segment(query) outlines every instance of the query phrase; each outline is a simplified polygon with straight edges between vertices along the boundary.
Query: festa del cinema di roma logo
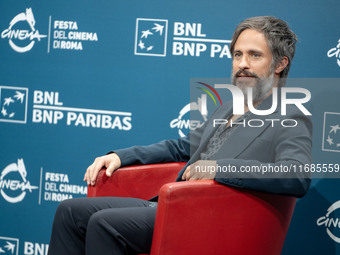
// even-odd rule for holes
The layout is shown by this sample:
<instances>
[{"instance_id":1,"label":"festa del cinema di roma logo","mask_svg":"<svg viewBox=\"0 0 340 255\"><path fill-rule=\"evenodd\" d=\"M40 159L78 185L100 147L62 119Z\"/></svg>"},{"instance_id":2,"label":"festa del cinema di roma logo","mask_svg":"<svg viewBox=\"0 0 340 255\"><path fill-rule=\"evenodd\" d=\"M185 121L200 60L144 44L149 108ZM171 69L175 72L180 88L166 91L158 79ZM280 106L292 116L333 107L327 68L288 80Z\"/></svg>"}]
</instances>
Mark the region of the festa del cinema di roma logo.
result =
<instances>
[{"instance_id":1,"label":"festa del cinema di roma logo","mask_svg":"<svg viewBox=\"0 0 340 255\"><path fill-rule=\"evenodd\" d=\"M22 201L26 197L27 189L31 193L35 189L39 188L36 186L32 186L26 178L27 176L27 172L24 163L23 159L18 159L17 163L12 163L5 167L1 173L0 178L0 193L4 199L8 202L13 203L17 203ZM15 179L13 178L15 173Z\"/></svg>"},{"instance_id":2,"label":"festa del cinema di roma logo","mask_svg":"<svg viewBox=\"0 0 340 255\"><path fill-rule=\"evenodd\" d=\"M340 218L334 217L330 217L331 213L332 214L334 215L336 210L340 209L340 200L330 206L327 210L327 211L326 215L319 218L318 218L316 222L318 226L323 226L326 228L326 232L332 240L338 243L340 243L340 236L336 236L333 232L335 232L336 229L340 230Z\"/></svg>"},{"instance_id":3,"label":"festa del cinema di roma logo","mask_svg":"<svg viewBox=\"0 0 340 255\"><path fill-rule=\"evenodd\" d=\"M9 44L13 50L20 53L24 53L30 51L34 46L36 41L41 41L41 39L47 37L47 35L41 35L35 27L36 22L31 8L27 8L26 11L18 14L11 20L7 29L3 30L1 34L1 38L3 39L7 38L9 40Z\"/></svg>"}]
</instances>

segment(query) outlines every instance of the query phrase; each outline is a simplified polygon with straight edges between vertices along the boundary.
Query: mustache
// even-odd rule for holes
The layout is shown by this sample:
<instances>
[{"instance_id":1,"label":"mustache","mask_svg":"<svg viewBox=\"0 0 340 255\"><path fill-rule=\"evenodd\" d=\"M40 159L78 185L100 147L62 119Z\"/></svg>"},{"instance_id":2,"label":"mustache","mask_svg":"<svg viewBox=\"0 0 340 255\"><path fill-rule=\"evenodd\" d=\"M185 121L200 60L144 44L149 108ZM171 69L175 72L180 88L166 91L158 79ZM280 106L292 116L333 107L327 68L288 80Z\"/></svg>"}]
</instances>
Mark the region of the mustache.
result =
<instances>
[{"instance_id":1,"label":"mustache","mask_svg":"<svg viewBox=\"0 0 340 255\"><path fill-rule=\"evenodd\" d=\"M250 72L246 70L240 70L236 72L234 76L234 78L236 78L242 75L243 76L250 76L255 78L259 78L258 75L257 75L254 73Z\"/></svg>"}]
</instances>

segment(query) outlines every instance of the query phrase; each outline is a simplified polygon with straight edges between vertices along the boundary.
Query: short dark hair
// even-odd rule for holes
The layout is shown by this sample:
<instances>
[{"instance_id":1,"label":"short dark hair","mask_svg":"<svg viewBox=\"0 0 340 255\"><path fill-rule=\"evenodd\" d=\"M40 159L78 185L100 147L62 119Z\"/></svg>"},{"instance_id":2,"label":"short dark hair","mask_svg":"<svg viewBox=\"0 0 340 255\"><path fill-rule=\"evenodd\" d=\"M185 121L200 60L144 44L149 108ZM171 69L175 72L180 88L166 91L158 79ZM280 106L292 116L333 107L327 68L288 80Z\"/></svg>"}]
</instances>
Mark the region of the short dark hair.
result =
<instances>
[{"instance_id":1,"label":"short dark hair","mask_svg":"<svg viewBox=\"0 0 340 255\"><path fill-rule=\"evenodd\" d=\"M272 16L261 16L249 18L241 22L237 27L233 35L232 40L230 47L231 53L233 54L235 44L239 36L243 31L247 29L251 29L255 30L264 34L273 57L272 66L272 70L274 70L277 64L281 62L282 58L286 56L288 59L288 64L286 68L280 73L280 77L279 86L284 86L295 52L295 46L297 41L297 37L295 33L291 30L286 22L282 20Z\"/></svg>"}]
</instances>

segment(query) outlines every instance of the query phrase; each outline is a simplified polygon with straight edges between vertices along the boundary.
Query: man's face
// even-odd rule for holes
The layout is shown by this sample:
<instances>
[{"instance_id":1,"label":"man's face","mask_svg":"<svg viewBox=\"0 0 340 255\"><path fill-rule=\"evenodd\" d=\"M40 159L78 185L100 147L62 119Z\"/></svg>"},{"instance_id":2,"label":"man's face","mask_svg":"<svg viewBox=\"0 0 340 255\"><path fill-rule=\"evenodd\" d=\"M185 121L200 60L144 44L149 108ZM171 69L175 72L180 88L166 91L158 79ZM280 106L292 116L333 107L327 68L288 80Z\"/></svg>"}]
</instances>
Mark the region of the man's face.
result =
<instances>
[{"instance_id":1,"label":"man's face","mask_svg":"<svg viewBox=\"0 0 340 255\"><path fill-rule=\"evenodd\" d=\"M243 92L247 98L247 87L253 87L253 101L256 102L263 100L268 94L272 87L273 83L274 73L271 69L272 59L272 55L267 43L267 41L263 33L250 29L245 29L239 36L234 47L233 60L232 83L242 89Z\"/></svg>"}]
</instances>

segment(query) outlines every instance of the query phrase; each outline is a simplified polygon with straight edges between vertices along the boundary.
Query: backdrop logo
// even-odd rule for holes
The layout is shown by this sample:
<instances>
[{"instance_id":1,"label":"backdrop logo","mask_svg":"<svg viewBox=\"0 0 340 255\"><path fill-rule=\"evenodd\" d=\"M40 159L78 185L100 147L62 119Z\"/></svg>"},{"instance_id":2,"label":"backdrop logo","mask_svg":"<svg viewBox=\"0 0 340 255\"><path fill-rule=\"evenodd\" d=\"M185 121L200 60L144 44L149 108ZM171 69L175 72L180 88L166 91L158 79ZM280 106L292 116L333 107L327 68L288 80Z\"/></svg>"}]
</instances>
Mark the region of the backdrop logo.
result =
<instances>
[{"instance_id":1,"label":"backdrop logo","mask_svg":"<svg viewBox=\"0 0 340 255\"><path fill-rule=\"evenodd\" d=\"M327 151L340 152L340 113L329 112L325 112L324 115L323 136L322 151Z\"/></svg>"},{"instance_id":2,"label":"backdrop logo","mask_svg":"<svg viewBox=\"0 0 340 255\"><path fill-rule=\"evenodd\" d=\"M74 107L67 107L63 106L63 102L60 101L59 92L39 91L37 90L33 91L33 108L28 109L28 89L26 88L0 86L0 121L4 122L23 123L27 123L27 110L31 111L32 115L32 122L35 123L50 124L55 125L60 124L68 126L73 126L108 129L115 129L127 131L131 130L132 126L132 113L119 111L91 109Z\"/></svg>"},{"instance_id":3,"label":"backdrop logo","mask_svg":"<svg viewBox=\"0 0 340 255\"><path fill-rule=\"evenodd\" d=\"M36 255L47 254L48 252L49 244L38 243L34 242L25 241L21 241L22 248L20 250L20 254L29 255ZM11 254L12 255L18 255L19 253L19 239L17 238L3 237L0 236L0 254L3 255Z\"/></svg>"},{"instance_id":4,"label":"backdrop logo","mask_svg":"<svg viewBox=\"0 0 340 255\"><path fill-rule=\"evenodd\" d=\"M20 13L13 18L10 23L8 29L5 29L1 34L1 38L9 38L9 44L15 52L23 53L31 50L33 47L36 41L40 41L42 37L43 38L48 37L45 35L41 35L35 27L36 22L31 8L27 8L25 12ZM27 26L28 23L28 28Z\"/></svg>"},{"instance_id":5,"label":"backdrop logo","mask_svg":"<svg viewBox=\"0 0 340 255\"><path fill-rule=\"evenodd\" d=\"M52 23L52 18L50 15L49 20L49 35L51 31L52 36L52 44L53 49L66 50L83 50L83 44L89 42L98 42L98 36L96 32L85 32L80 29L79 31L78 22L74 21L54 20ZM50 51L50 44L48 44L48 54ZM52 30L51 28L52 25Z\"/></svg>"},{"instance_id":6,"label":"backdrop logo","mask_svg":"<svg viewBox=\"0 0 340 255\"><path fill-rule=\"evenodd\" d=\"M333 215L335 214L334 212L338 209L340 208L340 200L330 206L327 210L327 212L325 216L320 217L317 221L317 225L320 226L324 226L326 229L327 234L329 235L331 239L338 243L340 243L340 237L336 236L333 232L337 231L336 230L336 229L340 229L340 218L332 217L329 216L333 213Z\"/></svg>"},{"instance_id":7,"label":"backdrop logo","mask_svg":"<svg viewBox=\"0 0 340 255\"><path fill-rule=\"evenodd\" d=\"M330 58L333 57L337 58L337 63L340 68L340 40L339 38L337 46L333 48L332 48L327 52L327 56Z\"/></svg>"},{"instance_id":8,"label":"backdrop logo","mask_svg":"<svg viewBox=\"0 0 340 255\"><path fill-rule=\"evenodd\" d=\"M3 237L0 236L0 254L4 254L5 255L7 254L18 255L19 239L15 238Z\"/></svg>"},{"instance_id":9,"label":"backdrop logo","mask_svg":"<svg viewBox=\"0 0 340 255\"><path fill-rule=\"evenodd\" d=\"M0 121L7 122L22 123L26 123L27 117L27 103L28 89L26 88L12 87L0 86L0 105L1 109L0 114Z\"/></svg>"},{"instance_id":10,"label":"backdrop logo","mask_svg":"<svg viewBox=\"0 0 340 255\"><path fill-rule=\"evenodd\" d=\"M43 198L45 201L60 202L66 199L74 198L72 196L87 195L87 186L77 185L70 183L68 174L52 172L45 172L45 177L43 178L45 181L45 190L43 194ZM43 169L41 169L41 177L43 177ZM41 202L41 195L39 198L39 205Z\"/></svg>"},{"instance_id":11,"label":"backdrop logo","mask_svg":"<svg viewBox=\"0 0 340 255\"><path fill-rule=\"evenodd\" d=\"M137 18L136 25L135 46L135 50L134 54L137 55L162 56L166 56L167 40L167 33L168 21L161 19L151 19Z\"/></svg>"},{"instance_id":12,"label":"backdrop logo","mask_svg":"<svg viewBox=\"0 0 340 255\"><path fill-rule=\"evenodd\" d=\"M36 89L33 96L33 100L32 123L43 123L55 125L62 123L68 126L74 126L109 129L115 129L129 131L132 127L131 120L132 112L111 111L92 109L69 107L65 107L63 102L59 101L59 92L37 91Z\"/></svg>"},{"instance_id":13,"label":"backdrop logo","mask_svg":"<svg viewBox=\"0 0 340 255\"><path fill-rule=\"evenodd\" d=\"M7 166L2 172L0 176L0 192L5 200L11 203L16 203L20 202L25 198L27 189L31 193L33 189L38 189L38 186L31 186L30 182L26 179L27 173L23 160L24 159L18 159L17 163L13 163ZM12 173L16 174L14 177Z\"/></svg>"},{"instance_id":14,"label":"backdrop logo","mask_svg":"<svg viewBox=\"0 0 340 255\"><path fill-rule=\"evenodd\" d=\"M222 106L222 102L220 97L214 88L207 84L206 83L197 82L205 87L196 87L207 94L201 94L201 97L197 97L197 102L192 102L186 105L180 110L178 118L173 119L170 123L170 128L178 128L178 132L180 137L184 137L186 134L185 130L194 130L199 127L203 125L205 121L207 121L208 117L207 96L208 94L216 106L218 105L217 98L219 102Z\"/></svg>"},{"instance_id":15,"label":"backdrop logo","mask_svg":"<svg viewBox=\"0 0 340 255\"><path fill-rule=\"evenodd\" d=\"M213 58L222 58L226 57L231 59L231 55L229 47L231 40L212 39L208 38L206 33L203 32L203 27L202 23L178 22L173 22L173 34L168 34L168 20L158 19L153 19L137 18L136 24L135 45L134 55L160 56L165 57L167 53L167 44L172 45L171 52L173 56L190 56L199 57L204 55ZM167 41L167 37L172 37L170 42Z\"/></svg>"}]
</instances>

